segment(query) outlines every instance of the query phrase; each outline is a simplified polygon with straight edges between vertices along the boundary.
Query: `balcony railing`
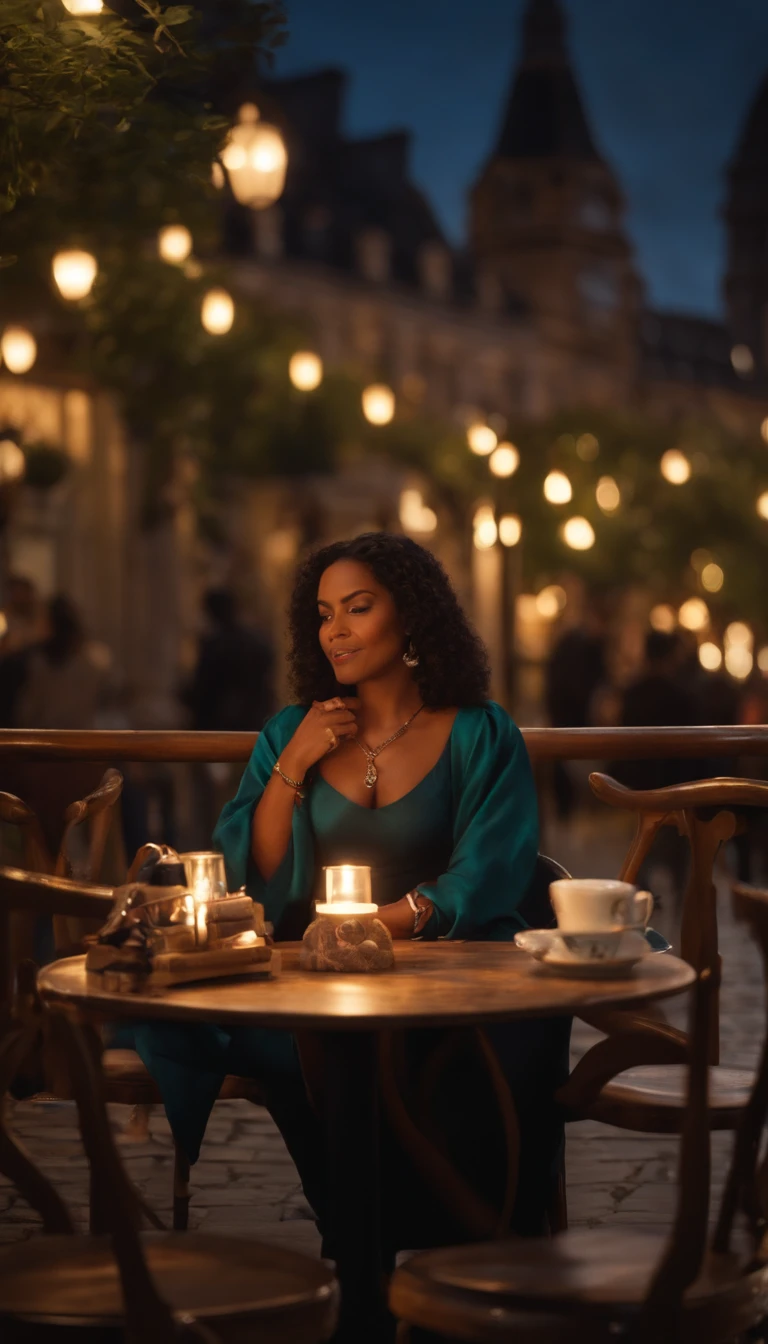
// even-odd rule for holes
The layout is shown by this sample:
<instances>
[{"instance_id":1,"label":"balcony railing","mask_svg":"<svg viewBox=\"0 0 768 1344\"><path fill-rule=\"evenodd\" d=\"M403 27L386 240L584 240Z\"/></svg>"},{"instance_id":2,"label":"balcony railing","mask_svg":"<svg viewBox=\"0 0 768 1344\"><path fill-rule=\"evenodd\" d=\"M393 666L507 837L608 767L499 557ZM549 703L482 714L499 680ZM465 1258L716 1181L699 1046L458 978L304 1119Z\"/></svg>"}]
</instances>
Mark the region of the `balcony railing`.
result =
<instances>
[{"instance_id":1,"label":"balcony railing","mask_svg":"<svg viewBox=\"0 0 768 1344\"><path fill-rule=\"evenodd\" d=\"M26 730L0 729L0 788L2 788L2 760L48 761L161 762L246 762L258 735L251 732L198 732L186 730ZM522 730L532 760L601 760L665 758L768 757L768 726L732 726L644 728L526 728Z\"/></svg>"}]
</instances>

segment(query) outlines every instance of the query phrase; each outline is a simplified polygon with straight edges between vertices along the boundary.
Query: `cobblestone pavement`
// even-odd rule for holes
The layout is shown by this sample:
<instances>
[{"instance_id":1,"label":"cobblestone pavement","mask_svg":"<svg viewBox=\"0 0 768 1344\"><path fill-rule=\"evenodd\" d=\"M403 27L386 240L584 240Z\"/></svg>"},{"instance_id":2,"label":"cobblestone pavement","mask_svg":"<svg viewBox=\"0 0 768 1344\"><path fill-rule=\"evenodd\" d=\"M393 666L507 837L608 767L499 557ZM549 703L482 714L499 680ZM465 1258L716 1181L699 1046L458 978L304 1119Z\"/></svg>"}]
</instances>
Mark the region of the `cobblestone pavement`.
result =
<instances>
[{"instance_id":1,"label":"cobblestone pavement","mask_svg":"<svg viewBox=\"0 0 768 1344\"><path fill-rule=\"evenodd\" d=\"M266 1112L243 1101L218 1103L210 1122L200 1160L193 1170L192 1227L251 1236L315 1254L319 1252L319 1239L294 1168L278 1132ZM569 1125L567 1149L569 1216L572 1225L641 1225L663 1231L674 1208L677 1141L673 1138L628 1133L591 1123ZM723 956L722 1059L732 1065L750 1065L756 1057L765 1020L758 958L742 929L733 922L724 890L721 896L721 951ZM34 1100L13 1105L13 1127L60 1191L83 1229L87 1218L87 1165L79 1140L72 1104ZM152 1112L146 1134L132 1132L128 1107L111 1107L122 1152L133 1180L160 1216L171 1221L172 1149L168 1126L159 1108ZM583 818L576 834L549 832L547 848L576 874L614 874L628 835L619 822L609 831L603 813ZM39 1220L8 1184L0 1179L0 1243L25 1237L39 1231ZM719 1134L713 1140L714 1190L720 1188L731 1136ZM670 900L653 920L675 942L675 929ZM588 1028L576 1026L572 1044L575 1059L595 1037Z\"/></svg>"}]
</instances>

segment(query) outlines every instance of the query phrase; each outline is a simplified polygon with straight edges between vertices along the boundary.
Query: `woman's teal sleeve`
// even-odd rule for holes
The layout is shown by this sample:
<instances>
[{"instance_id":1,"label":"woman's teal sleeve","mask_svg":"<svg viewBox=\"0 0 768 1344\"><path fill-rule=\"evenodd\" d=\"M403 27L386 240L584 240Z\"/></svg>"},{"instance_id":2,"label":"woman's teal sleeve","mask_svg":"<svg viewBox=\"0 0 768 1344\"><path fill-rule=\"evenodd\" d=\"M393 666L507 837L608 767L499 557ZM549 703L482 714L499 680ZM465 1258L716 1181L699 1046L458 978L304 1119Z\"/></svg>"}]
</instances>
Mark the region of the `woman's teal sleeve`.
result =
<instances>
[{"instance_id":1,"label":"woman's teal sleeve","mask_svg":"<svg viewBox=\"0 0 768 1344\"><path fill-rule=\"evenodd\" d=\"M538 805L531 767L522 734L504 710L492 701L479 710L461 711L452 735L451 762L454 796L454 845L448 870L433 883L422 884L420 889L433 901L436 914L426 925L425 937L511 939L526 923L516 912L534 872L538 845Z\"/></svg>"},{"instance_id":2,"label":"woman's teal sleeve","mask_svg":"<svg viewBox=\"0 0 768 1344\"><path fill-rule=\"evenodd\" d=\"M254 811L271 777L275 763L306 712L301 706L289 706L269 720L260 734L240 783L236 796L224 806L213 835L213 846L222 852L227 870L228 888L233 891L245 886L249 894L264 905L266 918L273 923L278 937L299 936L307 921L314 875L314 848L309 824L303 808L294 807L291 839L283 861L268 882L263 879L252 858L252 826Z\"/></svg>"}]
</instances>

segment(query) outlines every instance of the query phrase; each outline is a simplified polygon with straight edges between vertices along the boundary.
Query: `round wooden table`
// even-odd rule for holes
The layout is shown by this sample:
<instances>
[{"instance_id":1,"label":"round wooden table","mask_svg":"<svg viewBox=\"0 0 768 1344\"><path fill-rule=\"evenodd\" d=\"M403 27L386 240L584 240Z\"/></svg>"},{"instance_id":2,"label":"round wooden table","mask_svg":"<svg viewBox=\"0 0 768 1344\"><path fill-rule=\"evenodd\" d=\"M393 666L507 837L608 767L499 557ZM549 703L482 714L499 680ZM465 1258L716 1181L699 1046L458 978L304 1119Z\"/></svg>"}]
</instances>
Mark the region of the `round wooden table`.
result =
<instances>
[{"instance_id":1,"label":"round wooden table","mask_svg":"<svg viewBox=\"0 0 768 1344\"><path fill-rule=\"evenodd\" d=\"M581 980L555 975L510 943L444 942L431 943L397 942L395 971L365 975L313 973L298 968L298 945L282 945L283 973L273 981L219 981L133 994L105 993L99 974L86 974L83 957L50 964L39 973L39 994L50 1008L73 1012L92 1021L130 1018L247 1025L320 1033L323 1048L329 1195L328 1234L335 1249L342 1294L342 1323L339 1339L369 1342L389 1337L382 1258L378 1194L372 1175L378 1172L377 1127L376 1031L394 1029L485 1024L532 1017L576 1015L587 1008L630 1006L680 994L695 981L692 968L672 955L646 957L626 978ZM349 1180L349 1170L366 1171L366 1199L361 1201L357 1182Z\"/></svg>"}]
</instances>

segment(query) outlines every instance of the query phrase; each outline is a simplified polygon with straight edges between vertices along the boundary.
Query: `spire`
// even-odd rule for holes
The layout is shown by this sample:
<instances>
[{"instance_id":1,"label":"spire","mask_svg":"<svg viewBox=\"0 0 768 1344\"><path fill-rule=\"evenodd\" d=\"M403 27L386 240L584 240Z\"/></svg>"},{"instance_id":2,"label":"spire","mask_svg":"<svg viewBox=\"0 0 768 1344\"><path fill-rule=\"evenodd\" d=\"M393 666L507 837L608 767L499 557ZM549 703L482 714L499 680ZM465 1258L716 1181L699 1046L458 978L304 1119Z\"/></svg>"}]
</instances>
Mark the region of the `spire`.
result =
<instances>
[{"instance_id":1,"label":"spire","mask_svg":"<svg viewBox=\"0 0 768 1344\"><path fill-rule=\"evenodd\" d=\"M495 152L497 158L538 158L559 157L600 161L570 62L566 38L566 22L559 0L529 0L524 19L521 60L514 78Z\"/></svg>"},{"instance_id":2,"label":"spire","mask_svg":"<svg viewBox=\"0 0 768 1344\"><path fill-rule=\"evenodd\" d=\"M568 66L568 57L566 43L565 20L558 0L529 0L523 23L523 63L529 68L535 65L553 65Z\"/></svg>"}]
</instances>

